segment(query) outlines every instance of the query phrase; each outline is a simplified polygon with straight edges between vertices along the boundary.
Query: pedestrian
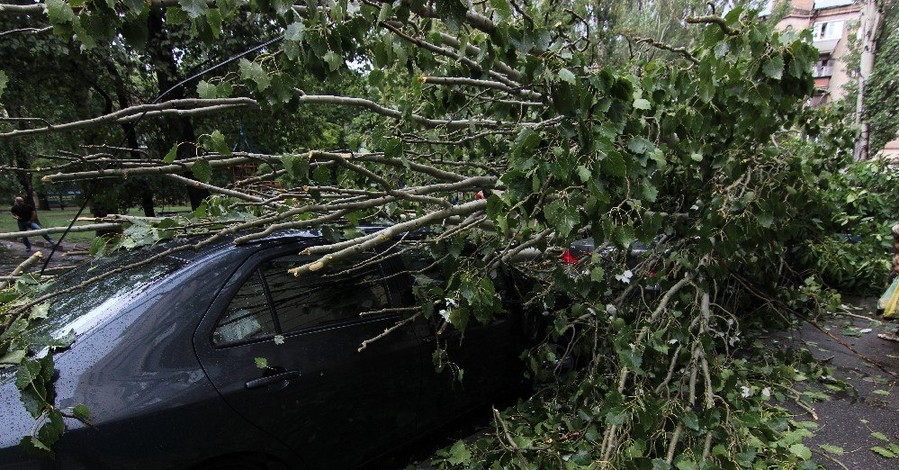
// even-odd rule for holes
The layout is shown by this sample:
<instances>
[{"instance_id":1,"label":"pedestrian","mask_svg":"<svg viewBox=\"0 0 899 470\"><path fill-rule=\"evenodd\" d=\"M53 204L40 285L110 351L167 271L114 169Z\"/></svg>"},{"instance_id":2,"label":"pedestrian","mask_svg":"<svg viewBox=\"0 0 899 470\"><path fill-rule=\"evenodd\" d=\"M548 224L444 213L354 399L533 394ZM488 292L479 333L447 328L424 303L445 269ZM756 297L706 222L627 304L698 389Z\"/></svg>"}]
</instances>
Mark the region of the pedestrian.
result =
<instances>
[{"instance_id":1,"label":"pedestrian","mask_svg":"<svg viewBox=\"0 0 899 470\"><path fill-rule=\"evenodd\" d=\"M26 203L22 197L15 197L14 204L10 210L17 222L19 231L40 230L41 228L37 221L37 214L34 207ZM28 253L31 251L31 244L27 237L23 237L22 239ZM43 238L48 242L52 244L55 242L46 234L42 234Z\"/></svg>"},{"instance_id":2,"label":"pedestrian","mask_svg":"<svg viewBox=\"0 0 899 470\"><path fill-rule=\"evenodd\" d=\"M893 252L894 252L892 269L889 278L892 282L899 274L899 224L893 226L891 231L893 238ZM899 342L899 329L895 332L877 334L879 338L890 341ZM888 315L895 315L895 312L884 311L885 317ZM898 295L894 289L891 297Z\"/></svg>"}]
</instances>

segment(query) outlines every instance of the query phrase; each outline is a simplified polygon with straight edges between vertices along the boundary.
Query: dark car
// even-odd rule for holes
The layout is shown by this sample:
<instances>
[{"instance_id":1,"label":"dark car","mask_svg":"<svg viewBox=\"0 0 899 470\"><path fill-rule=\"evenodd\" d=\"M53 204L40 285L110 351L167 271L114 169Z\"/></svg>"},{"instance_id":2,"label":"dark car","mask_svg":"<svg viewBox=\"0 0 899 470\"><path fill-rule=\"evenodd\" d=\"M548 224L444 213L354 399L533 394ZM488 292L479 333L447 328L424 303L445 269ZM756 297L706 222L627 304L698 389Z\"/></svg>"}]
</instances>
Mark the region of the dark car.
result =
<instances>
[{"instance_id":1,"label":"dark car","mask_svg":"<svg viewBox=\"0 0 899 470\"><path fill-rule=\"evenodd\" d=\"M520 338L510 321L468 325L462 342L459 333L437 334L429 321L413 321L400 325L386 338L358 351L360 344L399 324L402 308L414 305L409 263L420 263L414 249L366 253L296 278L286 270L311 259L297 253L325 241L315 232L274 235L242 246L225 241L198 251L179 251L154 262L151 268L130 269L55 299L48 319L35 334L63 335L74 329L77 339L70 349L56 354L56 404L63 408L83 404L90 409L93 427L67 418L68 430L54 447L56 460L33 460L20 448L19 440L33 431L35 422L21 404L12 371L0 371L0 469L53 468L69 469L182 468L348 468L359 466L447 422L473 405L503 393L521 381ZM90 269L85 267L56 282L57 290L173 247L177 242L167 242L148 250L135 251ZM437 340L450 347L449 358L465 371L460 384L449 370L436 374L432 358ZM519 308L510 277L496 280L508 310Z\"/></svg>"}]
</instances>

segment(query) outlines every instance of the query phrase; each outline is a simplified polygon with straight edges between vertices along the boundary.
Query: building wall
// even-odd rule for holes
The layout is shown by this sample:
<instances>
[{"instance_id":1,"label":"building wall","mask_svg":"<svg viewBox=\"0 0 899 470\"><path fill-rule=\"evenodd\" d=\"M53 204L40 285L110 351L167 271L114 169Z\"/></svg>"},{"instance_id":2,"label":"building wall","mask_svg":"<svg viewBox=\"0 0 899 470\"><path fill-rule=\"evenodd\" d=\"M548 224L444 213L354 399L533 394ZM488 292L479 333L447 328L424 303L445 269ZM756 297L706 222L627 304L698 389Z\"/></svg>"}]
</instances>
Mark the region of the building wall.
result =
<instances>
[{"instance_id":1,"label":"building wall","mask_svg":"<svg viewBox=\"0 0 899 470\"><path fill-rule=\"evenodd\" d=\"M820 92L811 102L813 106L823 105L830 101L842 99L846 93L845 87L854 79L852 71L847 68L847 61L851 45L860 39L856 33L862 10L855 1L843 0L785 0L790 2L790 10L786 17L779 21L775 28L782 30L796 30L811 29L814 35L821 30L815 24L842 22L842 31L838 39L816 37L813 44L820 49L821 56L816 68L815 86ZM887 144L881 155L899 159L899 138ZM823 63L831 63L833 67L819 66Z\"/></svg>"}]
</instances>

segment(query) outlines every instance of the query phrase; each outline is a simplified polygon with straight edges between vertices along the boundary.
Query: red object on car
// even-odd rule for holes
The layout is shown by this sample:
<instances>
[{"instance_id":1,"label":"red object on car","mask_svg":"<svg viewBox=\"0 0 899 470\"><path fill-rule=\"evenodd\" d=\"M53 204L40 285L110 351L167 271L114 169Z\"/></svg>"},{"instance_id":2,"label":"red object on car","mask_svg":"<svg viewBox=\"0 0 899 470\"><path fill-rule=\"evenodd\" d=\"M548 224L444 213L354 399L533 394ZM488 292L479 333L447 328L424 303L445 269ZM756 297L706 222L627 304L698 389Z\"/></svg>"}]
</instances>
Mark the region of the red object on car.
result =
<instances>
[{"instance_id":1,"label":"red object on car","mask_svg":"<svg viewBox=\"0 0 899 470\"><path fill-rule=\"evenodd\" d=\"M561 258L563 262L567 264L571 264L571 265L579 263L579 259L572 253L570 249L565 249L563 253Z\"/></svg>"}]
</instances>

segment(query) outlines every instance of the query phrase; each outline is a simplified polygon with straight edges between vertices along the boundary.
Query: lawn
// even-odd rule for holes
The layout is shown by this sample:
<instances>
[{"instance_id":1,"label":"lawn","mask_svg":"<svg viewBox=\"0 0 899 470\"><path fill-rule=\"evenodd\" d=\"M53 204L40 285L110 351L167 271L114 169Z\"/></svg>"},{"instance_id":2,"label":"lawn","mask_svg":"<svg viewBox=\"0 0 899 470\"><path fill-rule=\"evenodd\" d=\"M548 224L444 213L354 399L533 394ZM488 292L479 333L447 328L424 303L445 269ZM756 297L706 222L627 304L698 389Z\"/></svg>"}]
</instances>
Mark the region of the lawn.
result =
<instances>
[{"instance_id":1,"label":"lawn","mask_svg":"<svg viewBox=\"0 0 899 470\"><path fill-rule=\"evenodd\" d=\"M44 228L55 227L67 227L68 225L78 212L76 208L61 210L38 211L40 225ZM95 237L93 230L88 232L71 232L66 235L64 242L73 243L91 243ZM17 222L8 211L8 209L4 209L4 213L0 215L0 232L9 232L18 231ZM157 208L157 212L182 212L191 210L189 206L168 206ZM133 209L128 211L128 215L141 216L144 215L140 209ZM91 216L89 211L85 210L81 217ZM52 234L50 235L55 241L61 235L59 234ZM75 226L87 224L85 222L79 222Z\"/></svg>"}]
</instances>

